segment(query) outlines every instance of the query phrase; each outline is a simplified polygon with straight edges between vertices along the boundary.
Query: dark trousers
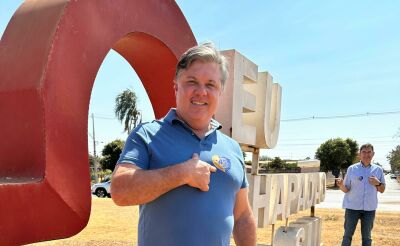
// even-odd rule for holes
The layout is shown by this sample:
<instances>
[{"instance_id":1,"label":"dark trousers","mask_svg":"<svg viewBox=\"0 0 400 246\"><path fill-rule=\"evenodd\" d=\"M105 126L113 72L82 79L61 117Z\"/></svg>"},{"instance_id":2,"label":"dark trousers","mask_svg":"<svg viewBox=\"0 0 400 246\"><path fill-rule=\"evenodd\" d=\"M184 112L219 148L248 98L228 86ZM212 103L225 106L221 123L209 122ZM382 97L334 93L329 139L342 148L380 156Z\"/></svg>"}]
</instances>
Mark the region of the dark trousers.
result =
<instances>
[{"instance_id":1,"label":"dark trousers","mask_svg":"<svg viewBox=\"0 0 400 246\"><path fill-rule=\"evenodd\" d=\"M371 233L375 217L375 211L354 210L350 209L346 209L345 213L345 217L344 230L345 230L341 246L351 246L352 237L356 228L359 219L361 223L362 246L371 246L372 241L371 237Z\"/></svg>"}]
</instances>

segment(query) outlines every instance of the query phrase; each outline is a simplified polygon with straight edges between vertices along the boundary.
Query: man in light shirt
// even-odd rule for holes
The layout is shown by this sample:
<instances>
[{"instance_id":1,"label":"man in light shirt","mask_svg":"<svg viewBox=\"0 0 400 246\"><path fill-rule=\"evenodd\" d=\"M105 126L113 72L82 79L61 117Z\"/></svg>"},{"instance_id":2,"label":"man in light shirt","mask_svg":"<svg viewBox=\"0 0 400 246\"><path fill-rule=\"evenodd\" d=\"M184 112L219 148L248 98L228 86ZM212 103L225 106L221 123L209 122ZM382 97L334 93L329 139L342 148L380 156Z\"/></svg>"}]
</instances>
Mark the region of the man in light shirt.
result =
<instances>
[{"instance_id":1,"label":"man in light shirt","mask_svg":"<svg viewBox=\"0 0 400 246\"><path fill-rule=\"evenodd\" d=\"M360 146L360 162L357 163L350 166L347 170L346 176L344 180L339 179L337 183L339 187L345 194L342 207L346 209L345 213L344 234L342 242L342 246L347 246L351 245L352 238L359 219L361 222L362 246L370 246L372 242L371 233L375 217L375 212L377 208L378 201L377 196L378 191L382 193L385 191L385 182L383 169L378 165L371 163L374 153L374 147L368 143Z\"/></svg>"}]
</instances>

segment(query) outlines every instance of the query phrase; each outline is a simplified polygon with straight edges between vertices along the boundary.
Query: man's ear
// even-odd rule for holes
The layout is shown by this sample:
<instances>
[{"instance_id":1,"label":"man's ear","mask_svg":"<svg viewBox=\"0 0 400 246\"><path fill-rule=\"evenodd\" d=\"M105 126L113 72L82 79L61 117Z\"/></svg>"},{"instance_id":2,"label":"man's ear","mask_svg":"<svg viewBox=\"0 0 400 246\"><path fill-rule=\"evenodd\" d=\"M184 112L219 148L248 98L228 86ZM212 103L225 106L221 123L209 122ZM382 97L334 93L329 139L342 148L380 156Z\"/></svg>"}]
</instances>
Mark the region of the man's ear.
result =
<instances>
[{"instance_id":1,"label":"man's ear","mask_svg":"<svg viewBox=\"0 0 400 246\"><path fill-rule=\"evenodd\" d=\"M176 95L178 88L178 86L176 80L173 80L173 81L174 86L173 84L174 89Z\"/></svg>"}]
</instances>

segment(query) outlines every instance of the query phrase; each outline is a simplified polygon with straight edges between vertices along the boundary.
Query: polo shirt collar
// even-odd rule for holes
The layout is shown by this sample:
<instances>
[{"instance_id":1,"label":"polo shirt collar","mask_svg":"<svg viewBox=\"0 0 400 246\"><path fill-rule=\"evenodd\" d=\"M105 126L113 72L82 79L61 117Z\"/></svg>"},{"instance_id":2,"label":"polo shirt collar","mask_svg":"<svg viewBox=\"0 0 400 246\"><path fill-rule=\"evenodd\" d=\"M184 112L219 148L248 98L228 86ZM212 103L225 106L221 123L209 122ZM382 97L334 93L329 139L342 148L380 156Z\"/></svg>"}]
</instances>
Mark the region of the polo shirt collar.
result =
<instances>
[{"instance_id":1,"label":"polo shirt collar","mask_svg":"<svg viewBox=\"0 0 400 246\"><path fill-rule=\"evenodd\" d=\"M185 125L187 125L185 122L178 118L177 114L176 113L176 108L171 108L168 113L164 118L165 121L172 125L173 124L177 122L179 122ZM212 118L210 123L211 127L211 131L218 130L222 128L222 126L219 122Z\"/></svg>"},{"instance_id":2,"label":"polo shirt collar","mask_svg":"<svg viewBox=\"0 0 400 246\"><path fill-rule=\"evenodd\" d=\"M373 165L372 164L371 162L368 166L364 166L362 162L360 160L359 165L363 168L369 168Z\"/></svg>"}]
</instances>

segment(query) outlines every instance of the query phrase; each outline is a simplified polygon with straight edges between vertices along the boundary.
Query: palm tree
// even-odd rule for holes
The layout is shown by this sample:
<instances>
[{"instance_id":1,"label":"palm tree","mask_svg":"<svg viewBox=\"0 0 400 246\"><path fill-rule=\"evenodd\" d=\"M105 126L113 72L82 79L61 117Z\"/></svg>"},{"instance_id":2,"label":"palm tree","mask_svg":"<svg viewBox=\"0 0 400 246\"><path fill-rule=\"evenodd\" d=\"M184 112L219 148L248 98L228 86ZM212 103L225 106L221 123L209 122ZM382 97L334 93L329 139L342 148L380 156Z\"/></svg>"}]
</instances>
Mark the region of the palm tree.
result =
<instances>
[{"instance_id":1,"label":"palm tree","mask_svg":"<svg viewBox=\"0 0 400 246\"><path fill-rule=\"evenodd\" d=\"M127 89L117 96L115 100L116 105L115 106L115 114L117 118L122 122L120 123L124 122L124 131L125 131L129 134L133 128L134 128L138 125L137 124L141 123L141 113L138 111L137 106L137 97L135 93L135 92L130 89Z\"/></svg>"}]
</instances>

